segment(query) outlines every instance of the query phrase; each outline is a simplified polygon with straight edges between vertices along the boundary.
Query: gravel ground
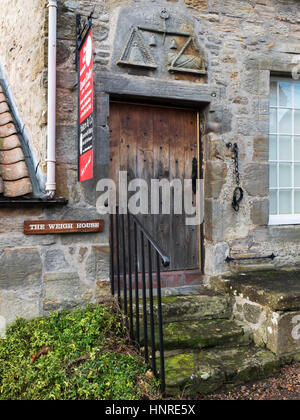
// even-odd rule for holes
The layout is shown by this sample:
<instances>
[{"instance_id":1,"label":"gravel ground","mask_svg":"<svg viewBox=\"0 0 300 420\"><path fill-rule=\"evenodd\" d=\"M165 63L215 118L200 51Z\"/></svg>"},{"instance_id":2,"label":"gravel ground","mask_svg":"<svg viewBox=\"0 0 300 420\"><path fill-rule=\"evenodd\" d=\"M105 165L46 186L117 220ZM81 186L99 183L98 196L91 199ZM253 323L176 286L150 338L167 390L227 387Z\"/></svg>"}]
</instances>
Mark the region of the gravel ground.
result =
<instances>
[{"instance_id":1,"label":"gravel ground","mask_svg":"<svg viewBox=\"0 0 300 420\"><path fill-rule=\"evenodd\" d=\"M250 385L238 387L226 392L218 393L206 396L199 399L206 400L300 400L300 363L285 367L284 367L278 375Z\"/></svg>"}]
</instances>

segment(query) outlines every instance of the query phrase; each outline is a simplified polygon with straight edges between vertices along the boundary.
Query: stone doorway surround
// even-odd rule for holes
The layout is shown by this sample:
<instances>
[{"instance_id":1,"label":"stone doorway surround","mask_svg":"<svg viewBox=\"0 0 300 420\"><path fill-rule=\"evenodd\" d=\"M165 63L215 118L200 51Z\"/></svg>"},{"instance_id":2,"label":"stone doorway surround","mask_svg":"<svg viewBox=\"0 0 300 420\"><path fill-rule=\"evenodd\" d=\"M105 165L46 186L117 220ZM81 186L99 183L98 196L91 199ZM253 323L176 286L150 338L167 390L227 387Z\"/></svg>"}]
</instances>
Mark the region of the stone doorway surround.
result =
<instances>
[{"instance_id":1,"label":"stone doorway surround","mask_svg":"<svg viewBox=\"0 0 300 420\"><path fill-rule=\"evenodd\" d=\"M200 123L203 159L203 175L205 182L205 215L202 247L204 251L202 266L205 270L205 261L209 261L208 267L213 267L217 258L212 236L214 222L211 201L217 201L226 177L224 172L226 164L211 158L212 149L210 145L213 135L220 135L224 129L224 109L225 89L210 83L208 58L205 49L199 39L200 28L199 23L186 7L183 1L171 2L164 0L150 1L146 0L123 6L116 10L111 18L111 28L108 40L112 51L110 63L107 69L97 73L95 77L95 96L97 145L94 171L97 175L97 180L109 177L110 157L110 137L108 123L110 100L121 100L132 102L155 104L170 106L191 107L201 112ZM95 193L95 183L86 186L88 196L93 197Z\"/></svg>"},{"instance_id":2,"label":"stone doorway surround","mask_svg":"<svg viewBox=\"0 0 300 420\"><path fill-rule=\"evenodd\" d=\"M222 97L222 89L218 87L207 85L196 85L184 82L167 82L154 79L115 75L106 73L97 78L95 90L96 90L97 122L98 141L97 146L97 161L96 173L102 177L109 177L109 166L110 162L109 151L109 144L110 144L108 123L110 99L125 99L129 101L144 101L163 104L192 106L202 110L202 119L201 123L203 140L204 155L210 132L219 127L219 120L218 103ZM205 232L213 222L212 214L206 211L204 223L204 252L205 250ZM210 192L212 179L206 175L206 163L204 158L203 165L205 184L205 190Z\"/></svg>"}]
</instances>

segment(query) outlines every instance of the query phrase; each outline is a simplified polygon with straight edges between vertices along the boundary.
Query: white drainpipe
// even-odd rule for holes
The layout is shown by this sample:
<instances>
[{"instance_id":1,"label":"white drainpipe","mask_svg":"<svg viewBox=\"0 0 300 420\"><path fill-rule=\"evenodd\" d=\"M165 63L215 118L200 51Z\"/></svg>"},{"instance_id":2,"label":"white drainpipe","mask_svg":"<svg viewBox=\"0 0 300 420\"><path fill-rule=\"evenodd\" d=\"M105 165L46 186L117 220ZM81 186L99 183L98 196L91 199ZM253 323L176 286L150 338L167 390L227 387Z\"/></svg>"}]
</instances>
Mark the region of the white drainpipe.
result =
<instances>
[{"instance_id":1,"label":"white drainpipe","mask_svg":"<svg viewBox=\"0 0 300 420\"><path fill-rule=\"evenodd\" d=\"M56 166L56 55L57 33L57 0L49 0L48 6L49 12L48 45L48 133L47 156L46 163L47 161L47 171L46 190L47 198L50 199L54 197L56 189L56 182L55 178Z\"/></svg>"}]
</instances>

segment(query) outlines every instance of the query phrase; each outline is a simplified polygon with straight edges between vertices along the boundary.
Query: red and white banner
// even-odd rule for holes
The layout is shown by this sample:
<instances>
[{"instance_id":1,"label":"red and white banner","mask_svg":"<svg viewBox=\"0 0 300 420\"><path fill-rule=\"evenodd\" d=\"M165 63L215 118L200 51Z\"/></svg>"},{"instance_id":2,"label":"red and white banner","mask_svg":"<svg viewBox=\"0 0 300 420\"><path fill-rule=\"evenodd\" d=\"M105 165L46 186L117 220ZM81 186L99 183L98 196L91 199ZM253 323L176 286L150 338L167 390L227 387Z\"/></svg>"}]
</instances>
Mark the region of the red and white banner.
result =
<instances>
[{"instance_id":1,"label":"red and white banner","mask_svg":"<svg viewBox=\"0 0 300 420\"><path fill-rule=\"evenodd\" d=\"M81 182L88 180L93 178L93 143L94 135L93 112L93 47L92 30L91 28L80 50L80 64L79 69L80 73L79 114L80 133L79 134L79 178Z\"/></svg>"}]
</instances>

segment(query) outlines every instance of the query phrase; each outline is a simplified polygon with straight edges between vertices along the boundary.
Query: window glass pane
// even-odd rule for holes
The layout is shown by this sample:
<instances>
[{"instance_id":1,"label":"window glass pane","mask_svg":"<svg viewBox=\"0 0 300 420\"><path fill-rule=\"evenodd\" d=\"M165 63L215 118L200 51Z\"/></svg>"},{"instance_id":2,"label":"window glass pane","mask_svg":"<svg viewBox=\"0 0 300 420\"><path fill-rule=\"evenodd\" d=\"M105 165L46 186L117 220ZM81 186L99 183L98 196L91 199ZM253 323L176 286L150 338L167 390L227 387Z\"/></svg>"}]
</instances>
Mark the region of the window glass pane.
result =
<instances>
[{"instance_id":1,"label":"window glass pane","mask_svg":"<svg viewBox=\"0 0 300 420\"><path fill-rule=\"evenodd\" d=\"M294 118L294 126L295 124L294 133L296 134L300 134L300 111L295 111Z\"/></svg>"},{"instance_id":2,"label":"window glass pane","mask_svg":"<svg viewBox=\"0 0 300 420\"><path fill-rule=\"evenodd\" d=\"M279 85L279 106L286 107L291 107L292 105L292 84L288 82L280 82Z\"/></svg>"},{"instance_id":3,"label":"window glass pane","mask_svg":"<svg viewBox=\"0 0 300 420\"><path fill-rule=\"evenodd\" d=\"M288 136L280 136L279 139L279 160L292 160L292 138Z\"/></svg>"},{"instance_id":4,"label":"window glass pane","mask_svg":"<svg viewBox=\"0 0 300 420\"><path fill-rule=\"evenodd\" d=\"M281 109L278 111L279 115L278 114L279 122L279 133L289 134L292 133L292 111L290 110ZM299 126L300 129L300 124ZM299 133L300 135L300 130ZM299 122L300 123L300 119Z\"/></svg>"},{"instance_id":5,"label":"window glass pane","mask_svg":"<svg viewBox=\"0 0 300 420\"><path fill-rule=\"evenodd\" d=\"M270 149L269 158L271 160L276 160L277 158L277 137L271 135L269 139L269 151ZM300 143L299 145L299 153L300 151Z\"/></svg>"},{"instance_id":6,"label":"window glass pane","mask_svg":"<svg viewBox=\"0 0 300 420\"><path fill-rule=\"evenodd\" d=\"M270 170L269 175L270 173L270 178L269 182L270 184L270 188L277 188L277 164L270 164Z\"/></svg>"},{"instance_id":7,"label":"window glass pane","mask_svg":"<svg viewBox=\"0 0 300 420\"><path fill-rule=\"evenodd\" d=\"M296 187L300 187L300 164L296 164L295 162L294 167L294 186Z\"/></svg>"},{"instance_id":8,"label":"window glass pane","mask_svg":"<svg viewBox=\"0 0 300 420\"><path fill-rule=\"evenodd\" d=\"M270 109L270 129L269 127L270 133L277 133L277 110L275 109Z\"/></svg>"},{"instance_id":9,"label":"window glass pane","mask_svg":"<svg viewBox=\"0 0 300 420\"><path fill-rule=\"evenodd\" d=\"M300 108L300 85L299 83L295 83L294 88L294 107L296 108Z\"/></svg>"},{"instance_id":10,"label":"window glass pane","mask_svg":"<svg viewBox=\"0 0 300 420\"><path fill-rule=\"evenodd\" d=\"M270 214L272 215L276 215L277 213L277 191L275 190L271 190L270 193Z\"/></svg>"},{"instance_id":11,"label":"window glass pane","mask_svg":"<svg viewBox=\"0 0 300 420\"><path fill-rule=\"evenodd\" d=\"M279 213L282 214L292 214L292 191L288 191L290 190L286 191L279 191Z\"/></svg>"},{"instance_id":12,"label":"window glass pane","mask_svg":"<svg viewBox=\"0 0 300 420\"><path fill-rule=\"evenodd\" d=\"M270 91L270 106L277 106L277 82L271 82Z\"/></svg>"},{"instance_id":13,"label":"window glass pane","mask_svg":"<svg viewBox=\"0 0 300 420\"><path fill-rule=\"evenodd\" d=\"M300 191L298 190L295 191L294 205L295 209L294 210L295 214L300 214Z\"/></svg>"},{"instance_id":14,"label":"window glass pane","mask_svg":"<svg viewBox=\"0 0 300 420\"><path fill-rule=\"evenodd\" d=\"M300 137L295 137L294 140L294 158L297 162L298 159L300 162Z\"/></svg>"},{"instance_id":15,"label":"window glass pane","mask_svg":"<svg viewBox=\"0 0 300 420\"><path fill-rule=\"evenodd\" d=\"M291 187L292 185L292 180L291 171L292 165L290 164L279 164L279 187Z\"/></svg>"}]
</instances>

